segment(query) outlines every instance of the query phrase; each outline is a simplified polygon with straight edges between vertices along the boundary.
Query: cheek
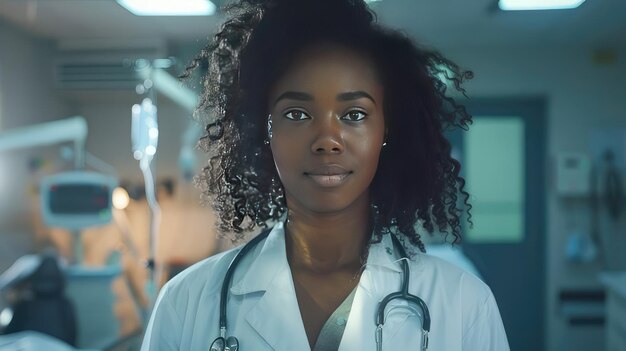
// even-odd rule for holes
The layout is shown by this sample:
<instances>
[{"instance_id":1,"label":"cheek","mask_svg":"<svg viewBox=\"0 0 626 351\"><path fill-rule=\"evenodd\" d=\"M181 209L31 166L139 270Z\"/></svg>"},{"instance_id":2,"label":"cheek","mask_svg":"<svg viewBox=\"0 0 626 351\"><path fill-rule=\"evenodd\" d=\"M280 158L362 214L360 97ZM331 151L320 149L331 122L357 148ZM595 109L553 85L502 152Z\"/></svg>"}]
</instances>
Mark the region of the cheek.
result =
<instances>
[{"instance_id":1,"label":"cheek","mask_svg":"<svg viewBox=\"0 0 626 351\"><path fill-rule=\"evenodd\" d=\"M366 132L355 136L353 142L353 151L361 161L365 163L363 166L367 165L369 169L372 167L376 168L379 159L384 138L384 132L381 132L385 126L381 126L377 126Z\"/></svg>"},{"instance_id":2,"label":"cheek","mask_svg":"<svg viewBox=\"0 0 626 351\"><path fill-rule=\"evenodd\" d=\"M365 145L358 150L358 154L362 171L373 177L377 170L380 156L381 152L380 147L380 143L374 143Z\"/></svg>"},{"instance_id":3,"label":"cheek","mask_svg":"<svg viewBox=\"0 0 626 351\"><path fill-rule=\"evenodd\" d=\"M298 155L297 151L300 147L294 144L294 142L286 138L278 137L274 136L271 142L272 153L276 169L280 177L283 182L288 181L290 177L293 177L293 173L299 168L298 163L301 158Z\"/></svg>"}]
</instances>

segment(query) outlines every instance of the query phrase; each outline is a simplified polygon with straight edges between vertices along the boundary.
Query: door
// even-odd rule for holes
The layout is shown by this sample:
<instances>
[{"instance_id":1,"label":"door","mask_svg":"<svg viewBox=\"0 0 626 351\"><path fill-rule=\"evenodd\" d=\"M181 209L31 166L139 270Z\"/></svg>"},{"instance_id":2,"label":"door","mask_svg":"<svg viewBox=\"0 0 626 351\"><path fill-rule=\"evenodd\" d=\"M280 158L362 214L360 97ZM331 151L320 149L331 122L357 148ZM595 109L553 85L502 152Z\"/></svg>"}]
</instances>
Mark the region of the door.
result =
<instances>
[{"instance_id":1,"label":"door","mask_svg":"<svg viewBox=\"0 0 626 351\"><path fill-rule=\"evenodd\" d=\"M478 99L466 105L474 118L474 123L467 132L457 131L450 133L449 138L453 145L453 154L462 164L461 174L466 180L472 206L473 228L466 225L461 245L465 253L475 264L495 294L512 351L544 350L545 280L545 217L546 213L545 176L546 138L545 104L542 99Z\"/></svg>"}]
</instances>

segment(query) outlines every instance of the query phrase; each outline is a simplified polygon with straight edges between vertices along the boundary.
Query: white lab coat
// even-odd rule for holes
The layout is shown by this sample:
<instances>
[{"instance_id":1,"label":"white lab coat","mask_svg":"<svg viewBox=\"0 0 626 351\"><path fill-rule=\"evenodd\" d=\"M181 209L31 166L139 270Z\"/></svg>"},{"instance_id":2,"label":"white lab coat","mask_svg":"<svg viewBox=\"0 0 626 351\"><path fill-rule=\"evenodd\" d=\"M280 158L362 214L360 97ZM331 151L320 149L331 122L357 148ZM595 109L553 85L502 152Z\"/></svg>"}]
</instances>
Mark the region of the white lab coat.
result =
<instances>
[{"instance_id":1,"label":"white lab coat","mask_svg":"<svg viewBox=\"0 0 626 351\"><path fill-rule=\"evenodd\" d=\"M228 329L227 336L237 336L242 351L281 350L310 350L302 320L286 255L283 223L275 225L268 237L248 253L237 268L229 294L227 315ZM422 298L430 309L431 323L429 350L509 351L509 347L497 305L490 289L476 277L438 258L418 253L410 262L410 292ZM141 351L160 351L173 350L206 351L219 333L218 327L220 290L225 273L236 252L231 250L199 262L168 282L161 291L146 332ZM375 351L375 317L379 301L385 296L400 289L402 271L389 236L384 236L381 242L371 246L367 264L359 282L339 350ZM383 333L383 350L421 350L421 320L406 308L392 308L407 305L403 300L393 300L387 307L388 314Z\"/></svg>"}]
</instances>

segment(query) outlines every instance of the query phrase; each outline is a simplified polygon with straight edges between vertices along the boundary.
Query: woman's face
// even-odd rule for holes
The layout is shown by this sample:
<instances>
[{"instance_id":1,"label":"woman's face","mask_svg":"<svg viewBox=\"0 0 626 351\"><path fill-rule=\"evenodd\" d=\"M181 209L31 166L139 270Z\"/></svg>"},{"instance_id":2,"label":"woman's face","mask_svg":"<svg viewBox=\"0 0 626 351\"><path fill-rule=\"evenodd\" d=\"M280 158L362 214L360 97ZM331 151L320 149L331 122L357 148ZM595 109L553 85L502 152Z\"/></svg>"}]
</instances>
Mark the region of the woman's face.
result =
<instances>
[{"instance_id":1,"label":"woman's face","mask_svg":"<svg viewBox=\"0 0 626 351\"><path fill-rule=\"evenodd\" d=\"M383 113L383 88L377 77L373 63L367 58L357 52L338 45L320 44L304 50L293 60L291 65L271 89L268 104L272 122L272 132L271 147L276 167L285 190L287 205L291 210L295 206L318 213L332 213L341 211L358 204L369 204L369 186L376 172L385 133L385 125Z\"/></svg>"}]
</instances>

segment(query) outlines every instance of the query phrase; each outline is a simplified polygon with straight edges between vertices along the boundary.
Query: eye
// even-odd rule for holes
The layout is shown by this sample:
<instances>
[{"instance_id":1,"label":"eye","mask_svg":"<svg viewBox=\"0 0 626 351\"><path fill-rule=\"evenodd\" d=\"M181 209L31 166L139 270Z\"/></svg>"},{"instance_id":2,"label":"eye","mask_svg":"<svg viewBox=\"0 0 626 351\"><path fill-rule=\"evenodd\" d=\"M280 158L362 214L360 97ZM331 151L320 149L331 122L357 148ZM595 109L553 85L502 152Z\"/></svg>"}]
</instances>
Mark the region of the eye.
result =
<instances>
[{"instance_id":1,"label":"eye","mask_svg":"<svg viewBox=\"0 0 626 351\"><path fill-rule=\"evenodd\" d=\"M292 110L287 112L284 116L289 119L291 120L298 121L308 119L310 119L310 115L309 117L304 111L298 110Z\"/></svg>"},{"instance_id":2,"label":"eye","mask_svg":"<svg viewBox=\"0 0 626 351\"><path fill-rule=\"evenodd\" d=\"M348 113L341 117L342 119L350 121L359 121L364 119L367 115L365 112L358 110L353 110L348 112Z\"/></svg>"}]
</instances>

